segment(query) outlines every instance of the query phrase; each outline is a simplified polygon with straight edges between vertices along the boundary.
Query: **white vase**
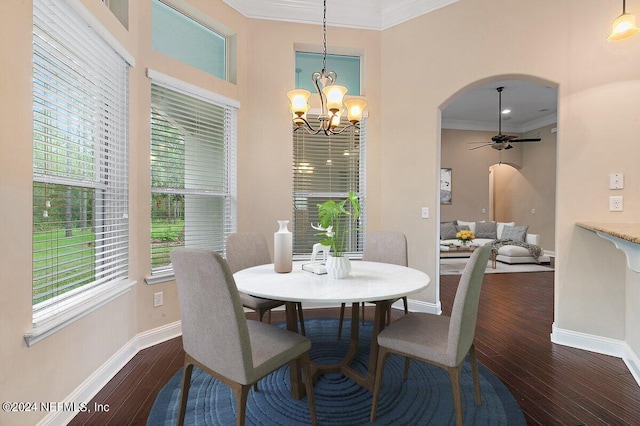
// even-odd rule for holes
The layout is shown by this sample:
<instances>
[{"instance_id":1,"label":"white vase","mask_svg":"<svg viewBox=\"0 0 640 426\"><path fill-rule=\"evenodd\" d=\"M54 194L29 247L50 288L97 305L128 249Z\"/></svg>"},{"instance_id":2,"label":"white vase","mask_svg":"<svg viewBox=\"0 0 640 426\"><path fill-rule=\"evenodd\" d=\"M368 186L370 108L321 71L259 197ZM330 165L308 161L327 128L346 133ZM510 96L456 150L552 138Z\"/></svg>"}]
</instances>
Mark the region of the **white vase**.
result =
<instances>
[{"instance_id":1,"label":"white vase","mask_svg":"<svg viewBox=\"0 0 640 426\"><path fill-rule=\"evenodd\" d=\"M279 230L274 233L274 268L277 273L287 273L292 271L292 233L288 230L287 226L289 222L288 220L278 220Z\"/></svg>"},{"instance_id":2,"label":"white vase","mask_svg":"<svg viewBox=\"0 0 640 426\"><path fill-rule=\"evenodd\" d=\"M327 259L326 265L327 273L330 278L341 279L348 277L351 270L351 264L349 260L346 256L336 257L329 255Z\"/></svg>"}]
</instances>

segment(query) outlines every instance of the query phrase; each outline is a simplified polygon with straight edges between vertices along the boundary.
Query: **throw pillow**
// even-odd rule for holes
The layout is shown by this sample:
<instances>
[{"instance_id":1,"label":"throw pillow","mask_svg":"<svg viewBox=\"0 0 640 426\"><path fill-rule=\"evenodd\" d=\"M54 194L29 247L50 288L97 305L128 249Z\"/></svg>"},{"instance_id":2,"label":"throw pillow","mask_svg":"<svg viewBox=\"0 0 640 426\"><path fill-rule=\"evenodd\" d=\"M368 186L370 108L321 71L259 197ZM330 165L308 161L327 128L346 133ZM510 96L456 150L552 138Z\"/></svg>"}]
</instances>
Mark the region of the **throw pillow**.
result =
<instances>
[{"instance_id":1,"label":"throw pillow","mask_svg":"<svg viewBox=\"0 0 640 426\"><path fill-rule=\"evenodd\" d=\"M515 222L511 222L505 223L501 222L497 222L497 237L498 239L502 239L502 233L505 225L506 226L515 226Z\"/></svg>"},{"instance_id":2,"label":"throw pillow","mask_svg":"<svg viewBox=\"0 0 640 426\"><path fill-rule=\"evenodd\" d=\"M463 229L468 229L474 232L475 234L475 223L477 222L467 222L458 220L457 223L458 226L467 226L467 228L460 228Z\"/></svg>"},{"instance_id":3,"label":"throw pillow","mask_svg":"<svg viewBox=\"0 0 640 426\"><path fill-rule=\"evenodd\" d=\"M456 232L457 232L453 222L448 222L446 223L442 223L440 226L440 239L444 240L451 239L455 239L456 237Z\"/></svg>"},{"instance_id":4,"label":"throw pillow","mask_svg":"<svg viewBox=\"0 0 640 426\"><path fill-rule=\"evenodd\" d=\"M476 238L497 239L497 226L495 222L476 222L475 227L476 229L475 234Z\"/></svg>"},{"instance_id":5,"label":"throw pillow","mask_svg":"<svg viewBox=\"0 0 640 426\"><path fill-rule=\"evenodd\" d=\"M514 241L523 242L525 241L526 233L529 226L504 226L502 234L501 239L509 239Z\"/></svg>"}]
</instances>

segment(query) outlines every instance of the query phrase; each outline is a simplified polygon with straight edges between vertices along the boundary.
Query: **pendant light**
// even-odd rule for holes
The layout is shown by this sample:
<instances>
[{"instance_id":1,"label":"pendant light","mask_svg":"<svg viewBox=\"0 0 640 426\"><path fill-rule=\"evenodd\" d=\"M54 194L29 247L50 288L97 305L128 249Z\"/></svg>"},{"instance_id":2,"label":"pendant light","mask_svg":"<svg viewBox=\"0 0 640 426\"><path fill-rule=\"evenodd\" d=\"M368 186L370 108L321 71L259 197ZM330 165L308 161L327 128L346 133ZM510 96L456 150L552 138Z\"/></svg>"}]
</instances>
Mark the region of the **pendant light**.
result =
<instances>
[{"instance_id":1,"label":"pendant light","mask_svg":"<svg viewBox=\"0 0 640 426\"><path fill-rule=\"evenodd\" d=\"M632 14L626 12L626 0L623 0L623 13L614 20L612 27L612 31L607 40L611 42L616 41L624 40L630 38L634 36L640 32L640 28L637 27L635 23L635 16Z\"/></svg>"}]
</instances>

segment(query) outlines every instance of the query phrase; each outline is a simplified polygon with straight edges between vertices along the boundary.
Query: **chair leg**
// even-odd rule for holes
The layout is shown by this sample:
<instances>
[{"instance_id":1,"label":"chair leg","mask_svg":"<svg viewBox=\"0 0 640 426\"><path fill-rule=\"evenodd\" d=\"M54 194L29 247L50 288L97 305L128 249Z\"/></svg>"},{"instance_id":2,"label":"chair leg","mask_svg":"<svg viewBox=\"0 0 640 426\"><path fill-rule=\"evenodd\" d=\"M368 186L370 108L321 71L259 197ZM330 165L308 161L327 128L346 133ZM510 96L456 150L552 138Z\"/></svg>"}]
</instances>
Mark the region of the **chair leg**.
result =
<instances>
[{"instance_id":1,"label":"chair leg","mask_svg":"<svg viewBox=\"0 0 640 426\"><path fill-rule=\"evenodd\" d=\"M343 324L345 307L345 303L342 303L341 306L340 311L340 315L338 329L338 340L342 339L341 338L342 328Z\"/></svg>"},{"instance_id":2,"label":"chair leg","mask_svg":"<svg viewBox=\"0 0 640 426\"><path fill-rule=\"evenodd\" d=\"M375 379L374 383L372 405L370 416L370 423L375 421L378 402L385 362L389 352L384 348L380 346L377 363Z\"/></svg>"},{"instance_id":3,"label":"chair leg","mask_svg":"<svg viewBox=\"0 0 640 426\"><path fill-rule=\"evenodd\" d=\"M408 308L408 300L406 296L404 296L403 298L404 308L404 312L406 316L409 313Z\"/></svg>"},{"instance_id":4,"label":"chair leg","mask_svg":"<svg viewBox=\"0 0 640 426\"><path fill-rule=\"evenodd\" d=\"M301 334L304 336L306 336L306 334L304 322L304 318L302 306L301 302L297 302L297 307L300 325Z\"/></svg>"},{"instance_id":5,"label":"chair leg","mask_svg":"<svg viewBox=\"0 0 640 426\"><path fill-rule=\"evenodd\" d=\"M236 423L237 426L244 426L245 422L246 410L246 406L249 392L251 388L251 385L241 385L236 383L232 388L237 400Z\"/></svg>"},{"instance_id":6,"label":"chair leg","mask_svg":"<svg viewBox=\"0 0 640 426\"><path fill-rule=\"evenodd\" d=\"M306 352L301 356L303 372L305 380L305 385L309 408L310 415L311 419L311 423L315 426L317 423L313 382L313 376L311 370L311 365L309 356L309 352Z\"/></svg>"},{"instance_id":7,"label":"chair leg","mask_svg":"<svg viewBox=\"0 0 640 426\"><path fill-rule=\"evenodd\" d=\"M453 398L456 421L457 426L464 426L463 416L462 409L462 401L460 383L460 370L463 364L461 364L457 367L446 367L450 377L452 388Z\"/></svg>"},{"instance_id":8,"label":"chair leg","mask_svg":"<svg viewBox=\"0 0 640 426\"><path fill-rule=\"evenodd\" d=\"M362 324L364 327L365 323L365 303L363 302L361 303L362 311Z\"/></svg>"},{"instance_id":9,"label":"chair leg","mask_svg":"<svg viewBox=\"0 0 640 426\"><path fill-rule=\"evenodd\" d=\"M178 426L182 426L184 423L189 392L193 367L193 364L190 364L186 357L184 367L181 388L181 400L179 409L177 422Z\"/></svg>"},{"instance_id":10,"label":"chair leg","mask_svg":"<svg viewBox=\"0 0 640 426\"><path fill-rule=\"evenodd\" d=\"M470 358L472 370L472 375L474 383L476 400L477 405L482 405L481 393L478 369L476 347L472 344L470 350Z\"/></svg>"},{"instance_id":11,"label":"chair leg","mask_svg":"<svg viewBox=\"0 0 640 426\"><path fill-rule=\"evenodd\" d=\"M409 357L405 357L404 370L404 375L403 377L405 381L408 379L408 375L410 367L410 359Z\"/></svg>"}]
</instances>

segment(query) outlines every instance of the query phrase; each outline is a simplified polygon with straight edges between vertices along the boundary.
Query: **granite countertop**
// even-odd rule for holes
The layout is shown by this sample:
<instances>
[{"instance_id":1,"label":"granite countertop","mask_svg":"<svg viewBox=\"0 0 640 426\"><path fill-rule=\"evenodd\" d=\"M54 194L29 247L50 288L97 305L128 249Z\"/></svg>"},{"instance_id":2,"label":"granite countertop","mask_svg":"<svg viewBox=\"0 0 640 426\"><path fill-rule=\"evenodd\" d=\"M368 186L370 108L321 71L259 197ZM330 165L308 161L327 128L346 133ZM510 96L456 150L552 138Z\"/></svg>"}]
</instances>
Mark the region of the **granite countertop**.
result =
<instances>
[{"instance_id":1,"label":"granite countertop","mask_svg":"<svg viewBox=\"0 0 640 426\"><path fill-rule=\"evenodd\" d=\"M594 222L577 222L576 225L585 229L596 231L637 244L640 244L640 223L616 223Z\"/></svg>"}]
</instances>

